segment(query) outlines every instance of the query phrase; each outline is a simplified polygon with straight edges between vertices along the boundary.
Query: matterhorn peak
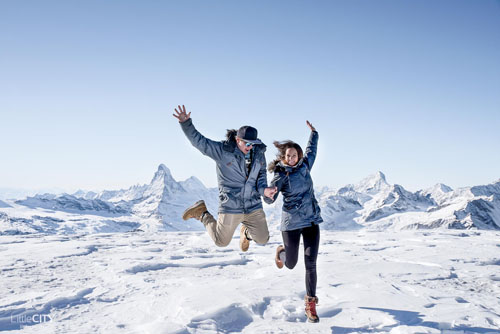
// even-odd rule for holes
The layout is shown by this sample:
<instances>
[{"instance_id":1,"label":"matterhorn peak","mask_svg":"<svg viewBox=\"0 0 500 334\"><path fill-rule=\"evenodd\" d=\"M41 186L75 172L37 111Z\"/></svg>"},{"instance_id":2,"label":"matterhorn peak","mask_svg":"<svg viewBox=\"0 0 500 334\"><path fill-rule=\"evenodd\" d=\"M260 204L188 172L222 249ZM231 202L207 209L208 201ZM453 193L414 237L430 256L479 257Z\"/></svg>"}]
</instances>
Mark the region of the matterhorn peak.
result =
<instances>
[{"instance_id":1,"label":"matterhorn peak","mask_svg":"<svg viewBox=\"0 0 500 334\"><path fill-rule=\"evenodd\" d=\"M177 182L173 177L170 171L170 169L163 164L160 164L149 186L150 187L157 188L161 188L165 187L170 188L179 188L179 186Z\"/></svg>"},{"instance_id":2,"label":"matterhorn peak","mask_svg":"<svg viewBox=\"0 0 500 334\"><path fill-rule=\"evenodd\" d=\"M371 176L377 179L382 180L385 182L386 182L386 177L384 173L380 171L379 171L373 175Z\"/></svg>"},{"instance_id":3,"label":"matterhorn peak","mask_svg":"<svg viewBox=\"0 0 500 334\"><path fill-rule=\"evenodd\" d=\"M184 192L184 190L177 181L173 178L171 174L170 169L163 164L160 164L151 182L147 187L142 197L155 196L158 198L162 198L170 196L174 194L175 192L180 191Z\"/></svg>"},{"instance_id":4,"label":"matterhorn peak","mask_svg":"<svg viewBox=\"0 0 500 334\"><path fill-rule=\"evenodd\" d=\"M163 163L158 166L157 172L161 172L161 171L167 174L171 174L170 169Z\"/></svg>"},{"instance_id":5,"label":"matterhorn peak","mask_svg":"<svg viewBox=\"0 0 500 334\"><path fill-rule=\"evenodd\" d=\"M156 180L161 179L165 182L168 182L175 181L172 176L170 169L163 164L160 164L153 178L153 182Z\"/></svg>"}]
</instances>

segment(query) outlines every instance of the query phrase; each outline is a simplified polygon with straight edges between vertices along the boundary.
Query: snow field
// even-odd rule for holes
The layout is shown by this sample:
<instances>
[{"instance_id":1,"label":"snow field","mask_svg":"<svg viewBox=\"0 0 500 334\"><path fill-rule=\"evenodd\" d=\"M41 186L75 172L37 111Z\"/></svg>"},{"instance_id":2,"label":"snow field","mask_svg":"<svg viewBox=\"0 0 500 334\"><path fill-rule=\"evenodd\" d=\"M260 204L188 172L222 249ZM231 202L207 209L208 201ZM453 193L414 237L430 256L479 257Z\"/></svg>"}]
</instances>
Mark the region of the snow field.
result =
<instances>
[{"instance_id":1,"label":"snow field","mask_svg":"<svg viewBox=\"0 0 500 334\"><path fill-rule=\"evenodd\" d=\"M270 242L263 247L252 243L248 253L239 252L237 236L227 248L217 248L204 232L127 233L97 234L74 236L51 235L0 236L0 281L3 288L0 297L0 330L27 333L37 332L74 333L102 332L111 333L419 333L500 333L500 233L492 231L453 231L449 230L393 232L373 232L362 230L357 232L322 231L318 268L319 325L307 323L304 313L303 298L305 294L303 254L294 270L277 269L274 264L275 248L282 242L279 232L273 230ZM50 321L38 322L24 320L31 315L50 317Z\"/></svg>"}]
</instances>

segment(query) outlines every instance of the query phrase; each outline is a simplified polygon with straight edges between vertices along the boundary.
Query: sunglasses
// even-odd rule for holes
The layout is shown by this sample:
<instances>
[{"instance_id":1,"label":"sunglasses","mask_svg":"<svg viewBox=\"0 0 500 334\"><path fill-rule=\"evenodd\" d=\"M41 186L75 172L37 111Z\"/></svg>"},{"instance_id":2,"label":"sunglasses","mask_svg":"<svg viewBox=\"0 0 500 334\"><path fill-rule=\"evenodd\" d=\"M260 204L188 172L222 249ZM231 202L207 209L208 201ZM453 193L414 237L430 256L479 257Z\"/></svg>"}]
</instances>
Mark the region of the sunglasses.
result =
<instances>
[{"instance_id":1,"label":"sunglasses","mask_svg":"<svg viewBox=\"0 0 500 334\"><path fill-rule=\"evenodd\" d=\"M242 140L245 144L246 147L250 147L254 145L253 143L247 142Z\"/></svg>"}]
</instances>

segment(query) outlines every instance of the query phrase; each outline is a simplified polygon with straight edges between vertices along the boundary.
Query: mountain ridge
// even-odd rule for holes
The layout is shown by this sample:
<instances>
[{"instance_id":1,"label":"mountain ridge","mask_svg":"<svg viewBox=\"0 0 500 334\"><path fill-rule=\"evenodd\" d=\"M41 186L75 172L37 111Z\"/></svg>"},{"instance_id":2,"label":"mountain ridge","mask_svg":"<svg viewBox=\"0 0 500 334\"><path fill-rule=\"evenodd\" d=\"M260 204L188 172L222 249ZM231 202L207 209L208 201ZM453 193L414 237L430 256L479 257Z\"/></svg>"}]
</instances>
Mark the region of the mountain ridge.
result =
<instances>
[{"instance_id":1,"label":"mountain ridge","mask_svg":"<svg viewBox=\"0 0 500 334\"><path fill-rule=\"evenodd\" d=\"M194 175L183 181L176 181L166 165L160 163L149 184L136 184L126 189L116 190L105 190L98 192L80 190L72 194L46 194L29 196L25 199L1 202L0 233L37 233L45 231L55 231L55 233L71 233L133 230L172 231L200 231L205 229L202 224L194 220L184 221L180 217L185 208L200 199L204 199L210 212L216 215L218 204L218 188L208 188ZM412 192L397 184L390 184L383 172L379 171L368 176L357 183L344 186L336 190L325 187L316 190L316 196L320 205L324 222L321 228L332 229L360 229L364 228L376 230L393 229L397 230L446 228L459 229L500 229L500 180L491 184L453 189L443 184L439 183L429 188ZM281 196L274 205L264 205L270 227L278 228L281 212Z\"/></svg>"}]
</instances>

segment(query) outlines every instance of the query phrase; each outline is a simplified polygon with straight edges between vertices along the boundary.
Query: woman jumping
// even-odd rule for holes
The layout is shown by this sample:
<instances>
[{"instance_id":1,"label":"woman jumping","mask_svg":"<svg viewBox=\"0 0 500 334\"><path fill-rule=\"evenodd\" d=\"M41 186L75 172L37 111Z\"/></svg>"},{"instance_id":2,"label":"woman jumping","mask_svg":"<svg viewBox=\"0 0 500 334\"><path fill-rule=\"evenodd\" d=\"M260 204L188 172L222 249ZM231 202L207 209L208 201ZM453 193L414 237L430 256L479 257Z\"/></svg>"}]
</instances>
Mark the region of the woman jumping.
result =
<instances>
[{"instance_id":1,"label":"woman jumping","mask_svg":"<svg viewBox=\"0 0 500 334\"><path fill-rule=\"evenodd\" d=\"M304 155L300 146L292 141L273 142L278 151L277 158L269 164L268 171L275 174L269 187L276 187L277 191L273 198L263 198L269 204L274 203L280 191L283 196L283 203L281 223L281 230L284 244L277 247L275 259L277 267L281 269L284 265L291 270L297 265L301 234L303 239L306 274L305 278L307 294L305 298L305 312L309 322L320 322L316 310L316 305L318 301L316 294L317 277L316 266L320 236L319 224L322 220L318 203L314 196L313 183L310 175L310 171L315 161L318 139L318 133L309 121L305 122L312 132Z\"/></svg>"}]
</instances>

